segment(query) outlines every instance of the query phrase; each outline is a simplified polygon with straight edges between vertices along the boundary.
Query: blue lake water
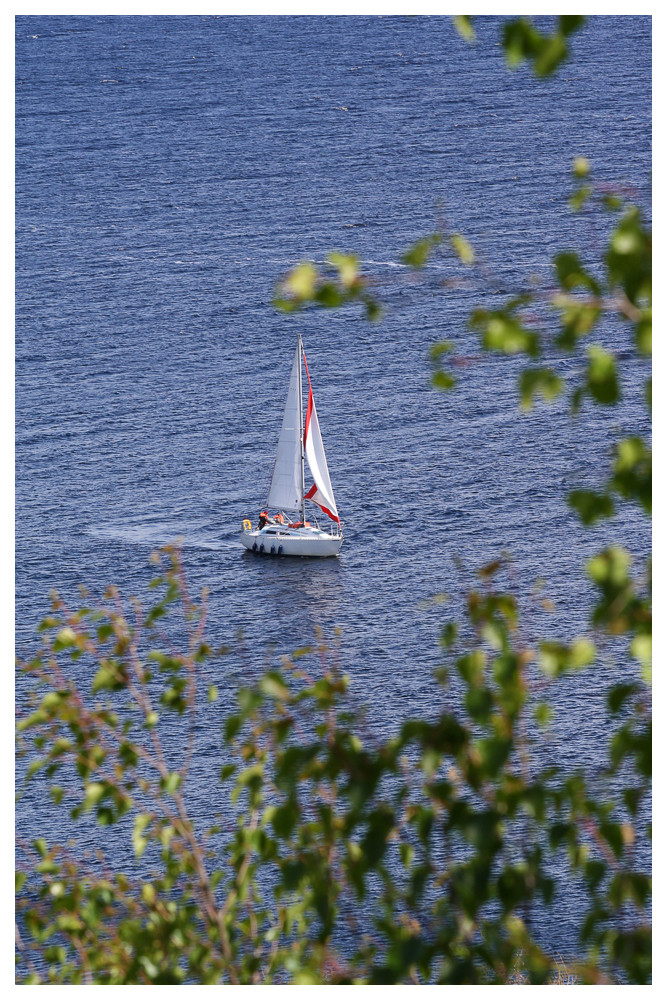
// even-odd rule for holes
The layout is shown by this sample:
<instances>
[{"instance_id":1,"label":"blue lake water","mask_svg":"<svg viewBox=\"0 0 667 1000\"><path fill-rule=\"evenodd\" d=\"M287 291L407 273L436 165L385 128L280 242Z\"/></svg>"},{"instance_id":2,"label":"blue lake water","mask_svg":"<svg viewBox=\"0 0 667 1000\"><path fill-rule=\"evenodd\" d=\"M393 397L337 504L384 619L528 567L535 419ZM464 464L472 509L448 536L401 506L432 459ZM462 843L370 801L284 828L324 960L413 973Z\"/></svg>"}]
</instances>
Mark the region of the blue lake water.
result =
<instances>
[{"instance_id":1,"label":"blue lake water","mask_svg":"<svg viewBox=\"0 0 667 1000\"><path fill-rule=\"evenodd\" d=\"M443 696L432 681L444 608L428 599L447 591L455 615L477 568L507 549L514 560L512 583L525 603L526 637L570 636L586 628L585 558L612 537L622 537L638 556L650 548L649 528L633 508L622 508L611 525L584 530L563 502L569 488L600 482L599 458L621 431L647 432L642 366L624 367L623 402L611 415L589 406L572 422L565 401L522 416L516 406L517 361L481 355L465 317L489 291L455 283L467 277L452 255L440 254L419 280L397 262L410 243L442 223L466 236L507 292L548 273L550 254L575 246L592 265L604 244L604 224L568 211L571 163L577 154L590 157L596 181L621 185L649 212L651 152L651 20L644 17L594 17L572 42L573 60L546 82L504 67L498 18L480 19L474 48L459 39L448 18L400 17L38 17L16 18L16 622L19 653L25 653L54 586L74 602L79 582L99 592L115 581L125 594L143 594L152 575L147 558L154 547L182 537L189 581L210 586L210 636L214 643L230 642L242 628L251 658L222 664L216 679L228 700L236 684L255 677L272 655L308 643L319 625L328 639L340 627L339 658L378 735L392 733L405 715L434 711ZM244 553L237 539L243 517L255 517L266 497L297 330L303 335L345 540L340 559L320 562L258 559ZM322 261L331 249L358 252L386 310L382 322L370 325L358 309L285 316L270 307L275 282L299 259ZM609 661L560 690L552 739L536 752L594 765L599 755L602 682L617 668ZM429 384L428 345L450 338L463 358L454 393L436 393ZM553 947L567 952L573 940L567 916L543 934ZM204 812L215 747L201 756L199 797ZM570 385L580 372L580 361L555 357L554 364ZM599 337L619 352L626 346L620 329L607 324ZM18 810L19 826L34 822L37 803L27 800ZM557 610L548 613L535 598L538 579Z\"/></svg>"}]
</instances>

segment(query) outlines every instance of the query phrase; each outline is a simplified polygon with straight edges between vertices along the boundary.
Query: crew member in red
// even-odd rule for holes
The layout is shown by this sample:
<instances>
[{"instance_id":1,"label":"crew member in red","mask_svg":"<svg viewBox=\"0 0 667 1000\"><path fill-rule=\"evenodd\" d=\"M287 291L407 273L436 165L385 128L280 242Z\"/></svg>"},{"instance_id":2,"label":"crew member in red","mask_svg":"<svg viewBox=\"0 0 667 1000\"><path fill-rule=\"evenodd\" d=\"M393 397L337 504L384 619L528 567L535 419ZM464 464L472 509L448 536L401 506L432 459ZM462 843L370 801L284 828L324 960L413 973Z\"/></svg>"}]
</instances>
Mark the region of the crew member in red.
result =
<instances>
[{"instance_id":1,"label":"crew member in red","mask_svg":"<svg viewBox=\"0 0 667 1000\"><path fill-rule=\"evenodd\" d=\"M263 527L267 524L269 520L267 511L260 512L259 519L258 530L262 530Z\"/></svg>"}]
</instances>

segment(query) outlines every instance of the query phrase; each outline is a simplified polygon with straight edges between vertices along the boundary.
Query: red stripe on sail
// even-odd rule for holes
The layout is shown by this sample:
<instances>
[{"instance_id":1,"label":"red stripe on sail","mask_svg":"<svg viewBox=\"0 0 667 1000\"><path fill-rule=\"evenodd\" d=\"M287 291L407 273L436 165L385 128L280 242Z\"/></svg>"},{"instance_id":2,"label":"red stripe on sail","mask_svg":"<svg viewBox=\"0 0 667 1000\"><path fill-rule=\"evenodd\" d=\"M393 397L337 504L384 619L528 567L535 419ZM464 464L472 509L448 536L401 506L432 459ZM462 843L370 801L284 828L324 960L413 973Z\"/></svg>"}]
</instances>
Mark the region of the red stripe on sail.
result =
<instances>
[{"instance_id":1,"label":"red stripe on sail","mask_svg":"<svg viewBox=\"0 0 667 1000\"><path fill-rule=\"evenodd\" d=\"M340 518L334 514L326 507L317 501L313 500L330 519L340 524ZM304 499L312 500L316 492L318 492L318 488L316 483L314 483L308 492L305 494Z\"/></svg>"},{"instance_id":2,"label":"red stripe on sail","mask_svg":"<svg viewBox=\"0 0 667 1000\"><path fill-rule=\"evenodd\" d=\"M307 409L304 432L303 441L304 449L306 443L314 401L312 389L306 357L302 346L302 353L307 376L308 380L309 390Z\"/></svg>"},{"instance_id":3,"label":"red stripe on sail","mask_svg":"<svg viewBox=\"0 0 667 1000\"><path fill-rule=\"evenodd\" d=\"M311 417L313 407L314 403L313 397L312 388L309 388L309 394L307 408L303 441L304 449L307 440Z\"/></svg>"},{"instance_id":4,"label":"red stripe on sail","mask_svg":"<svg viewBox=\"0 0 667 1000\"><path fill-rule=\"evenodd\" d=\"M340 523L339 517L335 515L327 508L321 504L318 504L322 510L331 520L335 522Z\"/></svg>"}]
</instances>

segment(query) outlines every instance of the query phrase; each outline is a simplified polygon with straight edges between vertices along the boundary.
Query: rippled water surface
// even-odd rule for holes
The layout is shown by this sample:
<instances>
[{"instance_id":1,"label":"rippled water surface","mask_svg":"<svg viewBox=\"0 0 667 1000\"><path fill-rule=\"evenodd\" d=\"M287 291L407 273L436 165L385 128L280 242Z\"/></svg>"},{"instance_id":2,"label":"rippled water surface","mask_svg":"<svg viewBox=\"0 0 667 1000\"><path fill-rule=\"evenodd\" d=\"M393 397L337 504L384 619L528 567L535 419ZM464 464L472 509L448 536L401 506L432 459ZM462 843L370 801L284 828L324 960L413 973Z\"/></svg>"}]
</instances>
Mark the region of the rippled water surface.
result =
<instances>
[{"instance_id":1,"label":"rippled water surface","mask_svg":"<svg viewBox=\"0 0 667 1000\"><path fill-rule=\"evenodd\" d=\"M648 550L649 532L632 509L622 509L612 525L584 531L562 501L572 486L599 481L599 459L620 429L646 432L641 370L626 370L623 405L611 415L588 408L572 423L565 402L527 416L516 410L516 361L482 356L464 320L480 295L448 280L463 276L453 257L442 254L418 282L397 262L409 243L443 223L467 236L494 275L508 290L548 270L549 254L576 245L592 260L603 244L603 226L567 211L572 158L587 155L599 181L623 184L648 211L651 149L651 24L649 18L594 18L573 42L574 59L547 82L504 68L498 20L481 19L474 49L458 38L447 18L18 17L16 21L17 286L16 349L16 613L19 651L24 653L54 585L73 601L80 582L98 591L115 581L126 595L145 593L152 548L182 537L189 578L210 587L210 634L215 643L229 642L243 628L251 660L219 665L217 681L226 695L260 668L270 645L284 652L340 627L340 660L378 733L387 736L407 713L432 712L442 697L432 681L444 608L427 600L442 591L452 594L452 614L475 568L507 549L514 558L513 583L526 603L526 635L570 634L586 626L585 556L621 532L638 555ZM244 553L237 540L242 518L256 515L266 496L297 329L303 334L345 540L340 559L320 562L258 559ZM384 321L371 326L356 309L296 316L277 314L270 304L275 281L300 258L322 260L331 248L359 253L386 306ZM601 677L591 674L562 689L553 740L537 751L596 763ZM428 346L451 338L465 358L454 394L438 394L429 386ZM202 736L198 796L207 804L207 765L215 767L211 733ZM568 917L544 934L564 951L570 942ZM557 611L551 616L531 596L539 578ZM570 383L578 374L577 362L554 359ZM607 326L604 339L621 350L620 332ZM19 806L19 824L29 821L36 802Z\"/></svg>"}]
</instances>

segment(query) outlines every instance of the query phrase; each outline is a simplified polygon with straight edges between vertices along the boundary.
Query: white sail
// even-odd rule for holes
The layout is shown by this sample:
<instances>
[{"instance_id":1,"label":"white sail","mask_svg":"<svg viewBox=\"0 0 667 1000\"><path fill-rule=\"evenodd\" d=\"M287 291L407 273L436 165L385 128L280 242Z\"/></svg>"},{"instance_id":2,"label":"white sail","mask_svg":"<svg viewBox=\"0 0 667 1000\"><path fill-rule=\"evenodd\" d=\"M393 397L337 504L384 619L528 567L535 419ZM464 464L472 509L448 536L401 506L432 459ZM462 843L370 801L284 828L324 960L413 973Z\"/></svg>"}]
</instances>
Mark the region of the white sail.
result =
<instances>
[{"instance_id":1,"label":"white sail","mask_svg":"<svg viewBox=\"0 0 667 1000\"><path fill-rule=\"evenodd\" d=\"M268 500L268 507L296 511L302 506L301 433L300 362L300 344L296 350L289 382L289 386Z\"/></svg>"},{"instance_id":2,"label":"white sail","mask_svg":"<svg viewBox=\"0 0 667 1000\"><path fill-rule=\"evenodd\" d=\"M340 523L329 475L323 443L309 376L309 395L304 435L306 457L314 482L310 490L304 496L315 503L334 521Z\"/></svg>"}]
</instances>

